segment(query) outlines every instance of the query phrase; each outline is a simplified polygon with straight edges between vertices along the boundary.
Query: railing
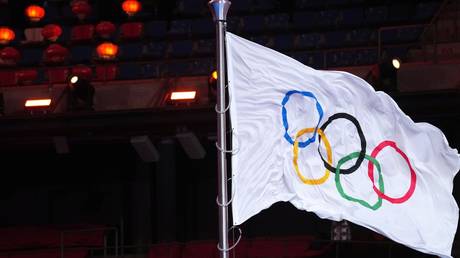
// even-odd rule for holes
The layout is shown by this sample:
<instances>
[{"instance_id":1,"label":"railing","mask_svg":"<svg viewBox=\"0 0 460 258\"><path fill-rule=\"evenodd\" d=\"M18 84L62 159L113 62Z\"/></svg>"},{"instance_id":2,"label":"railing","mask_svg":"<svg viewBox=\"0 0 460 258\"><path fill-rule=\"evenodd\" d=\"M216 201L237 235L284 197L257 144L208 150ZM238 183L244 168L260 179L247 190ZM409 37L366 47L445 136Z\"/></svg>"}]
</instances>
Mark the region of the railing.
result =
<instances>
[{"instance_id":1,"label":"railing","mask_svg":"<svg viewBox=\"0 0 460 258\"><path fill-rule=\"evenodd\" d=\"M106 232L113 232L114 234L114 244L115 256L118 256L119 245L118 241L119 235L118 228L114 227L102 227L100 228L81 229L73 230L61 231L60 238L60 258L64 258L65 247L65 243L64 239L65 235L68 235L72 233L85 232L102 232L104 233L103 246L104 253L104 257L107 257L107 250L109 249L107 243L107 236Z\"/></svg>"}]
</instances>

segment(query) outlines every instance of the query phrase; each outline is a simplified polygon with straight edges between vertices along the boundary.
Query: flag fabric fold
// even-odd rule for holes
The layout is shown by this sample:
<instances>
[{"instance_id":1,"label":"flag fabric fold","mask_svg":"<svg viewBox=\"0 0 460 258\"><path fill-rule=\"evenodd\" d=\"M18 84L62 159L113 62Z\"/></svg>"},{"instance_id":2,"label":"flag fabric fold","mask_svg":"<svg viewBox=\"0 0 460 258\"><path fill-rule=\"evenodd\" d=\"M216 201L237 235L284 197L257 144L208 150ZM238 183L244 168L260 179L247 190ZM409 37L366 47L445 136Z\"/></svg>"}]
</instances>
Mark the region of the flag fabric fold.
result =
<instances>
[{"instance_id":1,"label":"flag fabric fold","mask_svg":"<svg viewBox=\"0 0 460 258\"><path fill-rule=\"evenodd\" d=\"M233 222L238 225L275 203L281 201L289 202L299 209L313 212L320 217L337 221L347 220L380 233L398 242L420 251L444 257L451 257L451 249L458 222L458 207L452 195L453 179L460 168L460 158L458 152L450 147L444 135L438 128L426 123L415 123L401 111L391 97L382 92L377 92L362 79L344 72L314 70L287 56L227 32L226 38L231 121L233 130L233 147L238 150L232 157Z\"/></svg>"}]
</instances>

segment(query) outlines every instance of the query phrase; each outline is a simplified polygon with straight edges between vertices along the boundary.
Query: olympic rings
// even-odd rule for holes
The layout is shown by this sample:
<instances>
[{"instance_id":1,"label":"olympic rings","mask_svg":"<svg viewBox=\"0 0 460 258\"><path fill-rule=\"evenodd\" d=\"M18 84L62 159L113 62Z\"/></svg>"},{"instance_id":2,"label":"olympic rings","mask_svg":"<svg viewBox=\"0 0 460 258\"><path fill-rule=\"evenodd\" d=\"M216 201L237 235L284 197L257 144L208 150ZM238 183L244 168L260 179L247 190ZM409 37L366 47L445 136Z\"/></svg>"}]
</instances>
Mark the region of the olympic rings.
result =
<instances>
[{"instance_id":1,"label":"olympic rings","mask_svg":"<svg viewBox=\"0 0 460 258\"><path fill-rule=\"evenodd\" d=\"M399 153L409 166L410 172L410 185L408 191L401 197L397 198L393 198L386 195L374 186L373 187L374 190L379 197L384 199L392 203L398 204L407 201L411 197L415 190L416 182L416 174L406 154L402 150L397 147L396 143L392 141L384 141L378 145L372 152L371 157L375 158L381 150L388 146L396 150L397 153ZM368 163L368 175L374 185L374 180L373 169L374 167L372 163Z\"/></svg>"},{"instance_id":2,"label":"olympic rings","mask_svg":"<svg viewBox=\"0 0 460 258\"><path fill-rule=\"evenodd\" d=\"M365 207L375 211L382 206L382 201L386 200L394 204L398 204L403 203L410 199L414 192L416 187L416 173L412 166L408 157L397 145L394 141L385 140L376 146L369 157L366 153L367 142L358 120L352 115L345 113L337 113L329 117L327 121L320 127L320 123L324 115L323 109L319 102L313 93L306 91L301 91L293 90L287 92L282 102L282 118L285 131L284 138L293 145L293 164L297 175L304 184L313 185L320 185L326 182L330 175L330 172L335 173L335 181L337 190L341 197L349 201L358 203ZM391 197L385 194L383 178L380 165L376 158L380 151L386 147L391 147L407 162L410 172L410 185L408 190L402 197ZM333 167L332 160L332 152L329 140L327 138L325 132L327 126L335 120L340 118L348 120L353 123L357 130L360 140L360 144L361 150L352 153L340 159L337 164L337 167ZM285 106L289 100L289 97L294 94L300 94L306 97L313 98L316 102L316 108L319 115L318 124L313 128L305 128L296 133L294 141L288 133L289 126L287 118L287 111ZM348 175L356 171L361 165L365 158L368 162L368 176L372 182L374 191L377 195L378 199L376 203L372 205L363 200L352 197L345 193L341 184L340 177L341 174ZM326 169L324 175L317 179L306 178L302 174L298 165L299 147L304 148L315 141L317 133L319 138L318 147L318 151ZM357 159L354 165L347 169L340 169L341 165L353 159ZM326 149L327 159L326 161L320 151L321 140L323 140ZM374 178L374 166L376 166L379 174L378 185L378 189L375 185ZM299 142L299 138L306 133L313 133L313 135L305 141Z\"/></svg>"},{"instance_id":3,"label":"olympic rings","mask_svg":"<svg viewBox=\"0 0 460 258\"><path fill-rule=\"evenodd\" d=\"M315 131L315 128L306 128L299 131L296 136L294 144L293 153L294 158L293 159L294 167L298 176L301 180L304 183L310 185L317 185L322 184L328 179L330 175L330 171L326 169L325 174L320 178L316 179L312 179L304 177L301 172L298 166L298 141L299 137L307 133L311 133ZM318 134L322 137L324 138L324 144L326 149L328 162L332 164L332 152L329 141L328 140L321 129L318 129Z\"/></svg>"},{"instance_id":4,"label":"olympic rings","mask_svg":"<svg viewBox=\"0 0 460 258\"><path fill-rule=\"evenodd\" d=\"M340 181L340 167L345 163L350 160L355 158L359 158L362 152L355 152L346 156L339 160L337 166L335 176L335 180L337 189L340 195L347 200L358 203L365 207L375 211L376 210L381 207L382 203L382 198L383 197L379 196L377 201L373 206L367 202L363 200L352 197L346 194L344 191ZM374 158L368 155L363 156L370 162L368 163L376 166L379 174L379 188L380 188L379 192L384 193L384 185L383 178L381 172L381 167L378 161Z\"/></svg>"},{"instance_id":5,"label":"olympic rings","mask_svg":"<svg viewBox=\"0 0 460 258\"><path fill-rule=\"evenodd\" d=\"M316 102L316 108L319 115L318 123L317 124L313 133L313 136L309 138L305 141L303 142L299 142L299 147L303 148L307 146L311 143L315 141L316 136L316 132L323 117L324 113L322 107L317 99L313 93L307 91L303 91L291 90L293 91L288 91L283 99L282 104L282 115L283 125L285 129L285 132L284 137L287 141L293 145L294 141L291 137L288 132L289 126L287 116L287 111L285 106L289 100L290 96L294 94L300 94L303 96L311 98L315 100Z\"/></svg>"},{"instance_id":6,"label":"olympic rings","mask_svg":"<svg viewBox=\"0 0 460 258\"><path fill-rule=\"evenodd\" d=\"M357 130L358 134L360 138L361 151L359 153L358 159L352 167L345 169L340 170L340 174L351 174L359 168L365 157L366 147L366 140L363 132L359 123L357 119L351 115L346 113L336 113L329 118L320 128L324 132L328 125L335 120L340 118L348 120L353 123ZM330 171L334 173L337 169L330 165L331 163L327 161L323 158L318 145L318 151L320 156L324 163L324 166ZM319 137L319 142L321 142L321 134Z\"/></svg>"}]
</instances>

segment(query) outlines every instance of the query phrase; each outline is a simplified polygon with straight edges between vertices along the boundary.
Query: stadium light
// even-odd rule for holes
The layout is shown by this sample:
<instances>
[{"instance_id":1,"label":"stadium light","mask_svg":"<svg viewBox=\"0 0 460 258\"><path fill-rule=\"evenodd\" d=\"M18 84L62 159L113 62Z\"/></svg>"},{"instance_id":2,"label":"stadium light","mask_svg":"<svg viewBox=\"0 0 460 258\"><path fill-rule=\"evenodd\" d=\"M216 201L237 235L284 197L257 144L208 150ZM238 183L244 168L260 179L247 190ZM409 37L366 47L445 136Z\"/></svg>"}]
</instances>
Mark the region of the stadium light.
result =
<instances>
[{"instance_id":1,"label":"stadium light","mask_svg":"<svg viewBox=\"0 0 460 258\"><path fill-rule=\"evenodd\" d=\"M194 100L196 97L196 91L174 91L171 93L170 100L172 101L189 100Z\"/></svg>"},{"instance_id":2,"label":"stadium light","mask_svg":"<svg viewBox=\"0 0 460 258\"><path fill-rule=\"evenodd\" d=\"M393 58L392 60L392 64L395 69L399 69L401 66L401 61L397 58Z\"/></svg>"},{"instance_id":3,"label":"stadium light","mask_svg":"<svg viewBox=\"0 0 460 258\"><path fill-rule=\"evenodd\" d=\"M49 107L51 104L51 100L50 98L47 98L43 99L30 99L26 100L25 105L26 108L29 109L38 108L42 108Z\"/></svg>"}]
</instances>

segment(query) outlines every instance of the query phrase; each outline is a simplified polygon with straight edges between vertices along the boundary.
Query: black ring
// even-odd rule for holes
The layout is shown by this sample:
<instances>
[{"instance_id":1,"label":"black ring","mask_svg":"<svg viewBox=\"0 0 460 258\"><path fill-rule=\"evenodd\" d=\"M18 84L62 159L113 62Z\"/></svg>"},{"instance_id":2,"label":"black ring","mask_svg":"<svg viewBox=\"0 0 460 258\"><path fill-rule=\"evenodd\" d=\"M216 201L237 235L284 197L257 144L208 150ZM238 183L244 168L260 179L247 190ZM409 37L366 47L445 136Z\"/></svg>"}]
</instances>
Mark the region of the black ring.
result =
<instances>
[{"instance_id":1,"label":"black ring","mask_svg":"<svg viewBox=\"0 0 460 258\"><path fill-rule=\"evenodd\" d=\"M357 119L353 116L349 114L345 113L337 113L328 118L328 119L320 128L324 133L327 126L334 120L342 118L348 120L354 124L357 130L358 134L360 138L361 146L361 150L355 164L351 167L347 169L340 169L340 174L350 174L354 172L359 168L363 161L365 157L366 149L366 140L361 127ZM319 138L318 151L320 156L323 161L324 165L330 172L334 173L336 172L336 168L330 165L323 157L320 150L321 142L321 137L319 134Z\"/></svg>"}]
</instances>

